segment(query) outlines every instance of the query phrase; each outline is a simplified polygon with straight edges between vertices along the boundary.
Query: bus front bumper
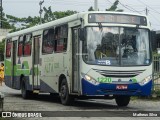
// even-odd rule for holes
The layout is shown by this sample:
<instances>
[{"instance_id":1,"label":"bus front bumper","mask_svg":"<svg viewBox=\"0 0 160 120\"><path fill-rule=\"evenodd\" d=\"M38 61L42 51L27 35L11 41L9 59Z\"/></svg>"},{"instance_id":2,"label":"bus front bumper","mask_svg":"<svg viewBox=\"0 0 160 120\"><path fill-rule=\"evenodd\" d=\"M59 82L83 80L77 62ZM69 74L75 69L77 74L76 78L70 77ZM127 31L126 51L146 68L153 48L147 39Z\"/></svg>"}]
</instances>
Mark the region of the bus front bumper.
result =
<instances>
[{"instance_id":1,"label":"bus front bumper","mask_svg":"<svg viewBox=\"0 0 160 120\"><path fill-rule=\"evenodd\" d=\"M128 84L124 84L127 85L127 89L117 89L117 85L119 84L103 83L101 83L97 85L95 85L89 82L83 78L82 81L82 94L85 95L121 95L138 96L149 96L151 93L152 84L152 80L151 80L146 84L142 86L137 83Z\"/></svg>"}]
</instances>

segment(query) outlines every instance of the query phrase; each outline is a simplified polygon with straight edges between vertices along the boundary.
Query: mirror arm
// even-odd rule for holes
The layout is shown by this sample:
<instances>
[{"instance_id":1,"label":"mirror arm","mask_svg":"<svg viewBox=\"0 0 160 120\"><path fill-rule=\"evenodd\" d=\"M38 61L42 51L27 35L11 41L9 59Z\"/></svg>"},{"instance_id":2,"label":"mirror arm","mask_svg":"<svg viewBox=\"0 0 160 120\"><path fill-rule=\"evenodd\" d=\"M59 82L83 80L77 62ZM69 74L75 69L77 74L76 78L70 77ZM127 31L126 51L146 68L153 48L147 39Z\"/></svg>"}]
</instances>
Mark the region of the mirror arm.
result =
<instances>
[{"instance_id":1,"label":"mirror arm","mask_svg":"<svg viewBox=\"0 0 160 120\"><path fill-rule=\"evenodd\" d=\"M83 28L84 24L84 19L82 18L80 18L81 24L81 28Z\"/></svg>"}]
</instances>

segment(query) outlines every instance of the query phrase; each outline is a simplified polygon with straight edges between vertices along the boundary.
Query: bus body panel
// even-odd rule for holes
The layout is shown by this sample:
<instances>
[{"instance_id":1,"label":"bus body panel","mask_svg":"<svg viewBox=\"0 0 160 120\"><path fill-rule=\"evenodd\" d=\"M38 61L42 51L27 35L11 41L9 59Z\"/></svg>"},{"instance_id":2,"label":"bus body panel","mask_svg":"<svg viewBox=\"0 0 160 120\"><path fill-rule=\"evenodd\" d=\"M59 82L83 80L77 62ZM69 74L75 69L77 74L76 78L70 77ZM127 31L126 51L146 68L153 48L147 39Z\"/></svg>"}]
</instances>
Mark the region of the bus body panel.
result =
<instances>
[{"instance_id":1,"label":"bus body panel","mask_svg":"<svg viewBox=\"0 0 160 120\"><path fill-rule=\"evenodd\" d=\"M152 84L152 80L148 82L148 83L143 86L141 86L137 83L128 84L124 83L123 85L127 85L127 89L122 89L120 90L116 88L119 83L115 84L103 83L98 84L100 85L95 85L87 81L83 78L82 81L82 91L83 89L82 94L85 95L91 95L89 96L98 95L121 95L138 96L149 96L151 93ZM120 85L122 84L121 82Z\"/></svg>"}]
</instances>

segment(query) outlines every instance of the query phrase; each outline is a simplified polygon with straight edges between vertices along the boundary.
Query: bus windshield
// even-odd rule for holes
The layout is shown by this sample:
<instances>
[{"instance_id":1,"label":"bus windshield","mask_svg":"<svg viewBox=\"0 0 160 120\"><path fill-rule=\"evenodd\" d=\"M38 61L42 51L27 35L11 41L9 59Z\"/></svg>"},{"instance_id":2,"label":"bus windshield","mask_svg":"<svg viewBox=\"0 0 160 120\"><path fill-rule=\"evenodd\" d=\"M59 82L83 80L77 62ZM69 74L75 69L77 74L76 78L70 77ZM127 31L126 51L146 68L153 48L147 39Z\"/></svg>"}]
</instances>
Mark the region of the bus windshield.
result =
<instances>
[{"instance_id":1,"label":"bus windshield","mask_svg":"<svg viewBox=\"0 0 160 120\"><path fill-rule=\"evenodd\" d=\"M145 65L149 65L151 61L150 51L149 42L149 30L145 29L138 28L120 27L104 27L100 26L102 27L86 27L87 34L87 38L86 39L83 43L83 60L88 64L116 66L126 66Z\"/></svg>"}]
</instances>

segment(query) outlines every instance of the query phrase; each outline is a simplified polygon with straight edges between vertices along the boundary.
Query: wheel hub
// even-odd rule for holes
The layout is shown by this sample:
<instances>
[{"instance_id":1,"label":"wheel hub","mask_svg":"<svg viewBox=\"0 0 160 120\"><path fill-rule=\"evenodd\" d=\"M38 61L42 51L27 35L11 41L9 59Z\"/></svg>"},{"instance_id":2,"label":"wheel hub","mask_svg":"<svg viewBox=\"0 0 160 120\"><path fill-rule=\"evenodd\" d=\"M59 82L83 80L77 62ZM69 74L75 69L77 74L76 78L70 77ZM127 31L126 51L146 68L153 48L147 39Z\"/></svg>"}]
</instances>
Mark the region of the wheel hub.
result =
<instances>
[{"instance_id":1,"label":"wheel hub","mask_svg":"<svg viewBox=\"0 0 160 120\"><path fill-rule=\"evenodd\" d=\"M66 96L67 90L65 85L64 84L61 88L61 97L64 99Z\"/></svg>"}]
</instances>

